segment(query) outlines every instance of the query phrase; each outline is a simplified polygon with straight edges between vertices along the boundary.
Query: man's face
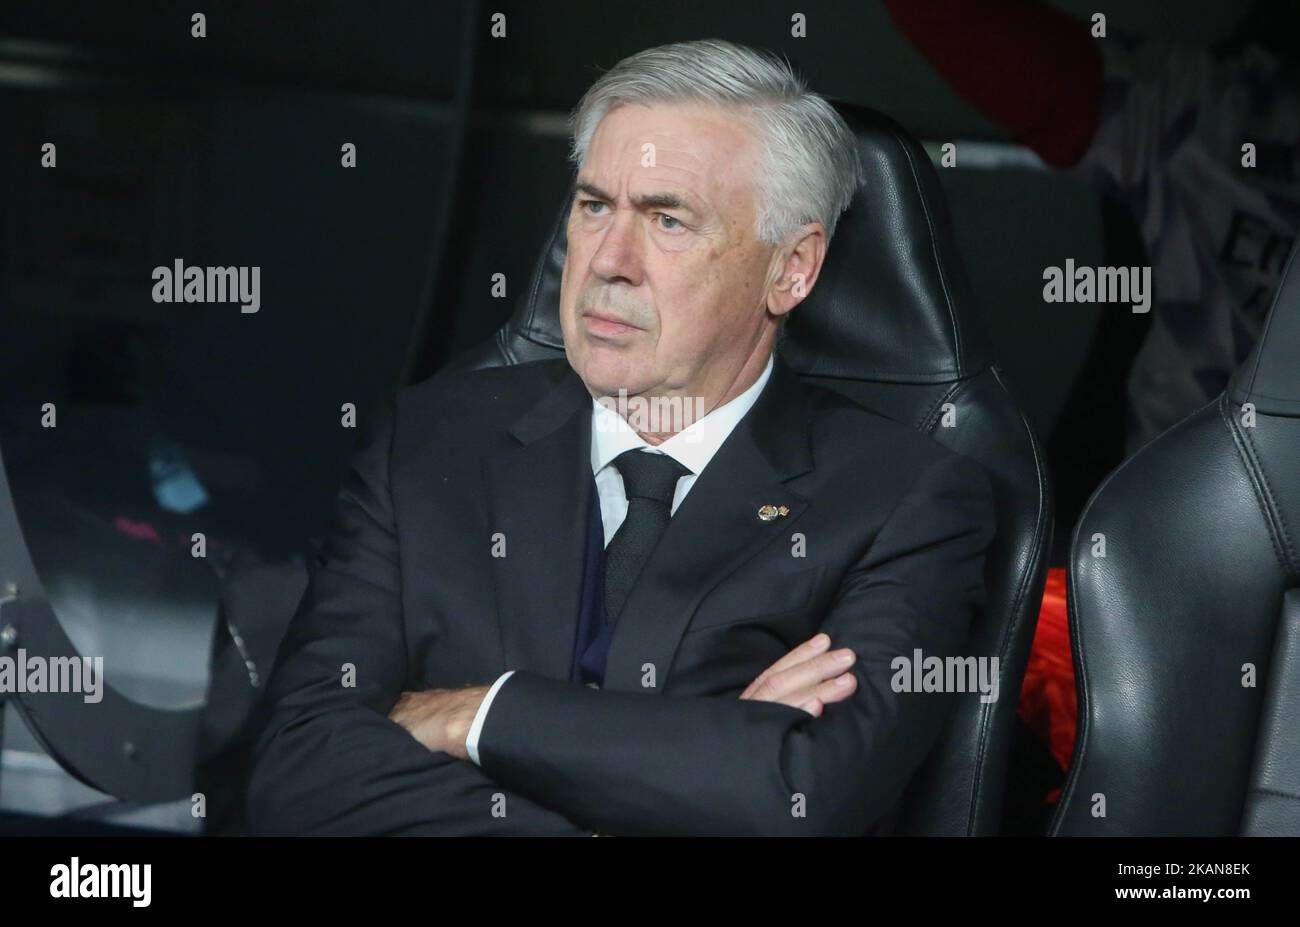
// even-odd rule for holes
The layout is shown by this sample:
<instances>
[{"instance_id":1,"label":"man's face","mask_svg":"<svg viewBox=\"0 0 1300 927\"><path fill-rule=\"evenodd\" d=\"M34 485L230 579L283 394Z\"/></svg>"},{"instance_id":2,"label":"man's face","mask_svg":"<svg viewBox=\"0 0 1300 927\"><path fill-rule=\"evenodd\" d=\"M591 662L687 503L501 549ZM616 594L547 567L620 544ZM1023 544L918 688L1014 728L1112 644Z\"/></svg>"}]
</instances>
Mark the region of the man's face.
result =
<instances>
[{"instance_id":1,"label":"man's face","mask_svg":"<svg viewBox=\"0 0 1300 927\"><path fill-rule=\"evenodd\" d=\"M578 187L567 226L568 246L560 293L560 315L568 360L594 396L616 395L621 387L631 395L703 397L707 409L731 398L760 372L769 354L784 302L768 299L772 282L782 271L773 247L756 240L756 144L743 118L720 109L693 105L621 105L606 115L597 127L578 177Z\"/></svg>"}]
</instances>

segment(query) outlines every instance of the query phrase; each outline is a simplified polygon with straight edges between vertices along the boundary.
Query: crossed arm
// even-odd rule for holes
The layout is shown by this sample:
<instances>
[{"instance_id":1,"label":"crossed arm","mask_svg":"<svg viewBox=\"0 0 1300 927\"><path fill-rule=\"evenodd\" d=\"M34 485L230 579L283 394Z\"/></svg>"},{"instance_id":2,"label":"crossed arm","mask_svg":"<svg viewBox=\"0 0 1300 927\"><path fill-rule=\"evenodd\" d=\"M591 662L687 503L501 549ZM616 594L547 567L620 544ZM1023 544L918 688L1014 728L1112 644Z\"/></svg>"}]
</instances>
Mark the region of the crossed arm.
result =
<instances>
[{"instance_id":1,"label":"crossed arm","mask_svg":"<svg viewBox=\"0 0 1300 927\"><path fill-rule=\"evenodd\" d=\"M247 824L253 833L551 834L726 833L861 834L890 809L940 732L951 694L893 692L891 661L920 649L927 655L958 655L982 592L983 552L993 532L991 492L979 468L958 456L943 457L918 477L847 578L817 637L760 676L741 698L659 696L599 691L519 670L499 689L478 741L482 768L462 760L465 734L485 688L476 686L436 709L401 692L406 672L393 516L386 478L390 433L386 425L355 459L341 494L338 518L281 650L266 699L266 722L255 748L246 793ZM839 691L830 639L854 656L851 684ZM356 663L355 686L340 685L340 666Z\"/></svg>"},{"instance_id":2,"label":"crossed arm","mask_svg":"<svg viewBox=\"0 0 1300 927\"><path fill-rule=\"evenodd\" d=\"M806 692L775 700L659 696L595 690L519 671L496 693L477 744L483 771L499 783L613 834L862 834L888 814L939 735L954 694L894 691L898 657L961 655L973 612L983 598L983 554L993 530L992 502L986 479L968 461L951 455L935 463L917 479L846 580L821 629L855 656L853 691L818 717L795 706L811 696ZM817 657L806 667L810 680L828 670ZM820 684L822 695L833 694L834 676Z\"/></svg>"},{"instance_id":3,"label":"crossed arm","mask_svg":"<svg viewBox=\"0 0 1300 927\"><path fill-rule=\"evenodd\" d=\"M778 703L798 708L815 717L821 716L826 706L844 700L857 690L857 678L850 670L856 657L850 648L830 649L830 635L820 632L796 647L761 673L741 694L739 698ZM470 728L492 686L474 686L458 689L438 689L403 692L388 715L430 751L469 760L467 744Z\"/></svg>"},{"instance_id":4,"label":"crossed arm","mask_svg":"<svg viewBox=\"0 0 1300 927\"><path fill-rule=\"evenodd\" d=\"M530 835L580 835L592 832L555 809L510 792L473 764L425 748L387 714L398 701L407 674L396 535L388 478L392 433L390 406L353 460L339 494L335 520L318 558L311 564L309 584L282 644L255 722L260 729L244 784L245 826L252 834L377 835L476 835L508 833Z\"/></svg>"}]
</instances>

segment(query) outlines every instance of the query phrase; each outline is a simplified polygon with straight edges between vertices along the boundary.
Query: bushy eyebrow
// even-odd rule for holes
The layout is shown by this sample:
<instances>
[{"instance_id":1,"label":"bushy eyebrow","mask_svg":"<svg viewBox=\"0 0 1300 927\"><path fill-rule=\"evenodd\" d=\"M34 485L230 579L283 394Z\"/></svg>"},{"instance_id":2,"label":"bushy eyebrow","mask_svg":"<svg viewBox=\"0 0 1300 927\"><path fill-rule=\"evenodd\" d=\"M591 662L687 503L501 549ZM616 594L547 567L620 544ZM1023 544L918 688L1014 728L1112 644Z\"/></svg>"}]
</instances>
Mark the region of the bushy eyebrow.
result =
<instances>
[{"instance_id":1,"label":"bushy eyebrow","mask_svg":"<svg viewBox=\"0 0 1300 927\"><path fill-rule=\"evenodd\" d=\"M633 198L634 205L641 209L653 208L678 210L688 212L697 217L699 213L692 205L676 194L669 192L656 192L658 193L643 194ZM602 190L594 184L584 180L578 180L575 186L576 191L606 202L613 202L617 198Z\"/></svg>"}]
</instances>

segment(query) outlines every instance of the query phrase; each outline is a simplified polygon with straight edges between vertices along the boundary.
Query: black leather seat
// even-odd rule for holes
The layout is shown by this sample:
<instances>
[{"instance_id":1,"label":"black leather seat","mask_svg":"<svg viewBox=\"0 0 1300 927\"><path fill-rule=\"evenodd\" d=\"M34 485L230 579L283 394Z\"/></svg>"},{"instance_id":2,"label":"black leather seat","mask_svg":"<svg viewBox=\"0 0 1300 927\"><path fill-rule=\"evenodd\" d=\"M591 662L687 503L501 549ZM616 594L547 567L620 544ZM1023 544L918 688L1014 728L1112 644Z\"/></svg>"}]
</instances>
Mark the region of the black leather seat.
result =
<instances>
[{"instance_id":1,"label":"black leather seat","mask_svg":"<svg viewBox=\"0 0 1300 927\"><path fill-rule=\"evenodd\" d=\"M1061 835L1234 835L1242 832L1300 834L1300 591L1300 362L1300 269L1293 251L1260 341L1222 395L1157 438L1114 471L1094 494L1074 530L1069 581L1070 626L1079 700L1079 726L1073 762L1050 832Z\"/></svg>"},{"instance_id":2,"label":"black leather seat","mask_svg":"<svg viewBox=\"0 0 1300 927\"><path fill-rule=\"evenodd\" d=\"M1051 524L1050 489L1038 444L994 364L953 239L937 177L924 151L899 125L877 113L844 104L836 104L855 130L868 180L838 225L822 275L809 298L794 311L779 349L784 360L806 380L840 391L867 407L917 428L985 466L997 491L998 528L987 566L988 608L977 618L969 654L999 657L1000 699L987 705L972 695L961 700L945 737L910 788L899 824L900 833L989 835L998 832L1011 733L1044 583ZM452 364L450 369L517 363L558 356L564 351L558 315L559 286L565 255L566 198L531 280L511 319L488 341Z\"/></svg>"}]
</instances>

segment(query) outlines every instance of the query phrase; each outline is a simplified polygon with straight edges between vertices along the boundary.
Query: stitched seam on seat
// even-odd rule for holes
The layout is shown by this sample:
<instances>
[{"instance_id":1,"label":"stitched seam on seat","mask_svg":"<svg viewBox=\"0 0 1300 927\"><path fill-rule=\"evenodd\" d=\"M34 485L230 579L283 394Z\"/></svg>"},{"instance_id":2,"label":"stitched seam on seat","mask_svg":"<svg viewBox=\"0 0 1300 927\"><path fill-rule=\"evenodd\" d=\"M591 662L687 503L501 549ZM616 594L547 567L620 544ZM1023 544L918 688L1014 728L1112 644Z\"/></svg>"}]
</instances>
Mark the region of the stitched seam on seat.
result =
<instances>
[{"instance_id":1,"label":"stitched seam on seat","mask_svg":"<svg viewBox=\"0 0 1300 927\"><path fill-rule=\"evenodd\" d=\"M1252 491L1265 518L1271 543L1284 573L1291 577L1295 575L1295 561L1291 553L1290 540L1262 468L1247 435L1243 434L1227 408L1228 402L1226 392L1221 395L1218 405L1220 413L1234 441L1250 481Z\"/></svg>"},{"instance_id":2,"label":"stitched seam on seat","mask_svg":"<svg viewBox=\"0 0 1300 927\"><path fill-rule=\"evenodd\" d=\"M1261 346L1261 355L1262 355L1262 347L1266 342L1275 314L1276 306L1281 297L1284 288L1281 284L1287 279L1297 251L1293 250L1288 259L1279 278L1279 285L1274 294L1270 309L1266 317L1265 325L1258 342ZM1254 393L1254 385L1262 357L1258 357L1251 371L1250 380L1246 390L1247 401Z\"/></svg>"},{"instance_id":3,"label":"stitched seam on seat","mask_svg":"<svg viewBox=\"0 0 1300 927\"><path fill-rule=\"evenodd\" d=\"M986 704L980 709L977 753L971 776L970 808L966 828L967 835L975 833L980 804L981 787L985 779L986 760L996 709L995 705ZM1041 530L1047 508L1042 502L1047 490L1045 473L1039 462L1036 444L1026 418L1021 412L1019 418L1029 437L1038 481L1039 503L1030 563L1037 561L1045 533ZM954 398L970 385L967 379L956 383L934 403L923 419L927 433L931 433L937 421L937 410L947 401ZM1027 572L1011 599L1011 615L1018 614L1033 579L1033 572ZM1003 662L1020 625L1013 620L999 642L998 657ZM1006 393L1005 386L997 375L996 367L989 367L995 379Z\"/></svg>"},{"instance_id":4,"label":"stitched seam on seat","mask_svg":"<svg viewBox=\"0 0 1300 927\"><path fill-rule=\"evenodd\" d=\"M507 365L514 365L517 361L509 345L509 339L506 333L506 327L497 330L497 339L499 348Z\"/></svg>"},{"instance_id":5,"label":"stitched seam on seat","mask_svg":"<svg viewBox=\"0 0 1300 927\"><path fill-rule=\"evenodd\" d=\"M1041 463L1040 450L1026 416L1017 408L1018 416L1025 434L1029 438L1031 455L1036 470L1039 502L1029 563L1038 563L1049 537L1051 510L1046 472ZM1008 626L999 648L999 659L1003 661L1020 631L1023 619L1019 617L1029 590L1035 583L1036 570L1027 570L1014 594L1011 605L1012 622ZM987 706L983 712L980 746L975 772L976 796L980 794L979 786L983 784L988 740L991 736L995 706ZM1011 397L995 366L990 366L990 370L1007 397ZM974 830L975 814L973 809L968 832Z\"/></svg>"},{"instance_id":6,"label":"stitched seam on seat","mask_svg":"<svg viewBox=\"0 0 1300 927\"><path fill-rule=\"evenodd\" d=\"M956 356L958 374L962 376L966 372L962 355L963 351L963 343L962 332L954 310L946 272L940 259L935 226L925 190L920 178L912 152L907 142L895 128L892 134L906 157L919 197L923 215L930 234L930 249L944 294L945 305L954 331L954 352Z\"/></svg>"},{"instance_id":7,"label":"stitched seam on seat","mask_svg":"<svg viewBox=\"0 0 1300 927\"><path fill-rule=\"evenodd\" d=\"M972 835L978 808L979 785L982 780L983 763L987 747L988 731L991 725L989 719L992 712L991 706L986 705L979 710L979 733L976 757L971 775L966 832L967 836ZM931 434L938 423L938 414L944 403L955 397L964 385L962 381L958 381L936 399L923 418L924 427L927 434Z\"/></svg>"},{"instance_id":8,"label":"stitched seam on seat","mask_svg":"<svg viewBox=\"0 0 1300 927\"><path fill-rule=\"evenodd\" d=\"M964 385L962 381L958 381L948 387L946 391L939 396L923 414L919 423L920 427L928 433L932 432L938 423L938 414L944 403L954 398Z\"/></svg>"},{"instance_id":9,"label":"stitched seam on seat","mask_svg":"<svg viewBox=\"0 0 1300 927\"><path fill-rule=\"evenodd\" d=\"M1038 447L1026 418L1021 411L1019 417L1021 424L1030 440L1031 454L1035 466L1039 501L1034 533L1034 542L1030 552L1030 564L1038 561L1047 533L1044 528L1048 514L1048 506L1044 504L1048 489L1045 472L1039 460ZM979 802L980 788L984 781L988 744L991 734L997 706L985 706L981 711L979 746L973 774L973 786L972 809L968 821L967 833L974 832ZM1037 571L1026 571L1011 600L1011 615L1018 616ZM998 650L999 660L1003 662L1022 625L1014 616L1001 639ZM1010 399L1009 394L995 367L990 368L995 380ZM952 394L956 394L964 384L959 384Z\"/></svg>"},{"instance_id":10,"label":"stitched seam on seat","mask_svg":"<svg viewBox=\"0 0 1300 927\"><path fill-rule=\"evenodd\" d=\"M1296 801L1300 801L1300 794L1299 794L1261 787L1250 788L1249 793L1257 795L1266 795Z\"/></svg>"},{"instance_id":11,"label":"stitched seam on seat","mask_svg":"<svg viewBox=\"0 0 1300 927\"><path fill-rule=\"evenodd\" d=\"M1076 736L1066 780L1048 831L1049 836L1058 835L1068 806L1074 795L1086 753L1087 743L1090 732L1090 702L1081 626L1077 601L1077 582L1074 577L1075 565L1073 553L1077 543L1078 536L1092 503L1091 499L1081 514L1072 534L1067 575L1067 614L1076 686ZM1108 476L1096 493L1110 481Z\"/></svg>"}]
</instances>

